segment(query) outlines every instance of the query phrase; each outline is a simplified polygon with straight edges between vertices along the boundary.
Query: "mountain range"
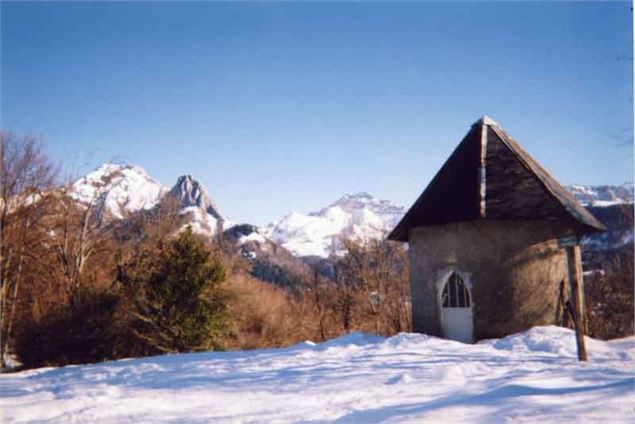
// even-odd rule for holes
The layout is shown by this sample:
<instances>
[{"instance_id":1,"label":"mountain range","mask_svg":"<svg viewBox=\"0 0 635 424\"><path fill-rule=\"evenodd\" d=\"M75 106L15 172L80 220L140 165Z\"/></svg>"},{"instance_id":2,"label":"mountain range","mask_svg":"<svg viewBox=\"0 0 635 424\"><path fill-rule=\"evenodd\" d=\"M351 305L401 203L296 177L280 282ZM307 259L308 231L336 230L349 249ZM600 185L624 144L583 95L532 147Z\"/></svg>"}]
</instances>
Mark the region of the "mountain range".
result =
<instances>
[{"instance_id":1,"label":"mountain range","mask_svg":"<svg viewBox=\"0 0 635 424\"><path fill-rule=\"evenodd\" d=\"M190 175L184 175L180 177L172 188L168 188L152 177L142 167L135 165L106 163L84 176L76 180L71 186L70 195L80 203L85 205L92 204L93 209L99 212L100 219L123 219L130 214L142 210L150 210L157 206L163 199L171 199L176 202L179 214L183 219L186 225L191 225L194 232L210 237L216 234L220 228L224 230L234 225L231 221L223 217L207 192L204 186Z\"/></svg>"},{"instance_id":2,"label":"mountain range","mask_svg":"<svg viewBox=\"0 0 635 424\"><path fill-rule=\"evenodd\" d=\"M354 194L347 194L320 210L308 213L293 212L261 228L251 225L243 225L231 232L230 237L237 245L244 256L252 260L264 255L270 257L281 252L288 264L288 252L297 257L316 257L325 258L332 254L342 254L344 240L364 242L385 236L398 222L407 210L387 200L376 198L365 192ZM171 188L164 186L139 166L133 165L107 163L74 182L71 187L71 195L79 202L84 204L93 203L104 219L123 219L127 214L142 210L150 210L159 204L163 199L170 198L177 202L179 215L184 219L185 225L191 225L195 232L210 237L235 227L235 223L223 215L203 185L190 175L182 175ZM597 214L601 215L612 231L619 227L619 232L586 240L588 245L596 249L632 242L632 207L618 208L615 213L609 211L613 206L633 203L633 184L625 184L620 186L600 186L574 185L567 187L574 196ZM622 217L625 211L630 214L630 220ZM605 220L616 221L615 226Z\"/></svg>"}]
</instances>

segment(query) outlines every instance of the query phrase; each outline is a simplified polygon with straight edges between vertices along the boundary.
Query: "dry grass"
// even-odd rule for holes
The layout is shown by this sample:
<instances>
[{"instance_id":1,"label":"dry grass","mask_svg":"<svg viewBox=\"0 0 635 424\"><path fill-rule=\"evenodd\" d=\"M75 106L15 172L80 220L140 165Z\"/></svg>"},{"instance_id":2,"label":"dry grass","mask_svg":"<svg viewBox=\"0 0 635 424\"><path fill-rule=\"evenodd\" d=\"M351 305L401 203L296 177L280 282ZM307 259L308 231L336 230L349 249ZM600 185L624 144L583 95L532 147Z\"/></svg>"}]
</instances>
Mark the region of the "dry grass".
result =
<instances>
[{"instance_id":1,"label":"dry grass","mask_svg":"<svg viewBox=\"0 0 635 424\"><path fill-rule=\"evenodd\" d=\"M232 349L248 349L285 346L312 338L315 331L315 319L311 307L305 303L297 300L283 290L243 273L238 273L229 277L225 284L232 294L229 310L233 320L232 336L227 340L227 348Z\"/></svg>"}]
</instances>

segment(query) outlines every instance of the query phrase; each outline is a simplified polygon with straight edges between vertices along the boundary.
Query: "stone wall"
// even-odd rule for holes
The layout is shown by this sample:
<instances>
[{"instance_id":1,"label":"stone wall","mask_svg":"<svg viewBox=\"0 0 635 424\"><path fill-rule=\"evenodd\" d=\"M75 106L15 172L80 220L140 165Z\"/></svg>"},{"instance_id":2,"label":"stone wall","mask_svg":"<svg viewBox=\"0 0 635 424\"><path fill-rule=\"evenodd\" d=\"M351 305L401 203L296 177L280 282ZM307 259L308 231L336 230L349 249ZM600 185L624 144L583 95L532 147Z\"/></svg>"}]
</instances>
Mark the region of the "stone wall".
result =
<instances>
[{"instance_id":1,"label":"stone wall","mask_svg":"<svg viewBox=\"0 0 635 424\"><path fill-rule=\"evenodd\" d=\"M433 226L419 227L411 230L409 235L410 249L413 327L415 331L443 337L440 319L439 299L444 280L454 270L463 275L472 295L474 322L474 336L476 340L503 336L535 326L560 323L562 312L558 305L561 283L564 282L564 297L568 295L567 267L565 251L559 248L553 234L562 234L562 228L552 221L494 221L484 220Z\"/></svg>"}]
</instances>

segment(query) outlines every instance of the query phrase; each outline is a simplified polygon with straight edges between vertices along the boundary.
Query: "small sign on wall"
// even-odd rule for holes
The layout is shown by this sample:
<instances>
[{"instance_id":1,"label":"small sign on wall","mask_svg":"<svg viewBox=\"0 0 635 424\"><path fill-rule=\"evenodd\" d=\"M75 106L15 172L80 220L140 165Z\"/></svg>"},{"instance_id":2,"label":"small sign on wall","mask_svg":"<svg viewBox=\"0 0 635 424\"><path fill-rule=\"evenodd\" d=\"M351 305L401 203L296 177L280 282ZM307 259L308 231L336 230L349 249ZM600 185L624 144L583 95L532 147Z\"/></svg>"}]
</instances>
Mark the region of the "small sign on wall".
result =
<instances>
[{"instance_id":1,"label":"small sign on wall","mask_svg":"<svg viewBox=\"0 0 635 424\"><path fill-rule=\"evenodd\" d=\"M576 235L572 235L572 236L565 237L558 239L558 243L559 247L571 247L575 246L579 244L579 240L577 236Z\"/></svg>"}]
</instances>

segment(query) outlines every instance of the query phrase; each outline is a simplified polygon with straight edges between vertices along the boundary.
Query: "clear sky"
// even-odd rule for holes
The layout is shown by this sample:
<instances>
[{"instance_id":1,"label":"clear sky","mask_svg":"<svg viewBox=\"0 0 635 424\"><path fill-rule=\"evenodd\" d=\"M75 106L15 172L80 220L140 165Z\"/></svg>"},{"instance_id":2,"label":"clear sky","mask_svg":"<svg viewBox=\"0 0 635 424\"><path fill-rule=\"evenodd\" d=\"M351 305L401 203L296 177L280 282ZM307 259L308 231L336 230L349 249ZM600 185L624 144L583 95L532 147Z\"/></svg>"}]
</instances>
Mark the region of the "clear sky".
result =
<instances>
[{"instance_id":1,"label":"clear sky","mask_svg":"<svg viewBox=\"0 0 635 424\"><path fill-rule=\"evenodd\" d=\"M633 77L632 14L630 2L489 3L485 2L321 3L258 2L230 3L10 3L2 1L1 24L2 129L42 135L46 151L69 172L82 174L113 158L140 165L169 187L180 174L189 173L202 181L224 214L236 221L264 224L294 210L305 212L319 208L347 193L366 191L408 207L415 200L475 120L485 114L494 118L562 183L619 184L633 179Z\"/></svg>"}]
</instances>

